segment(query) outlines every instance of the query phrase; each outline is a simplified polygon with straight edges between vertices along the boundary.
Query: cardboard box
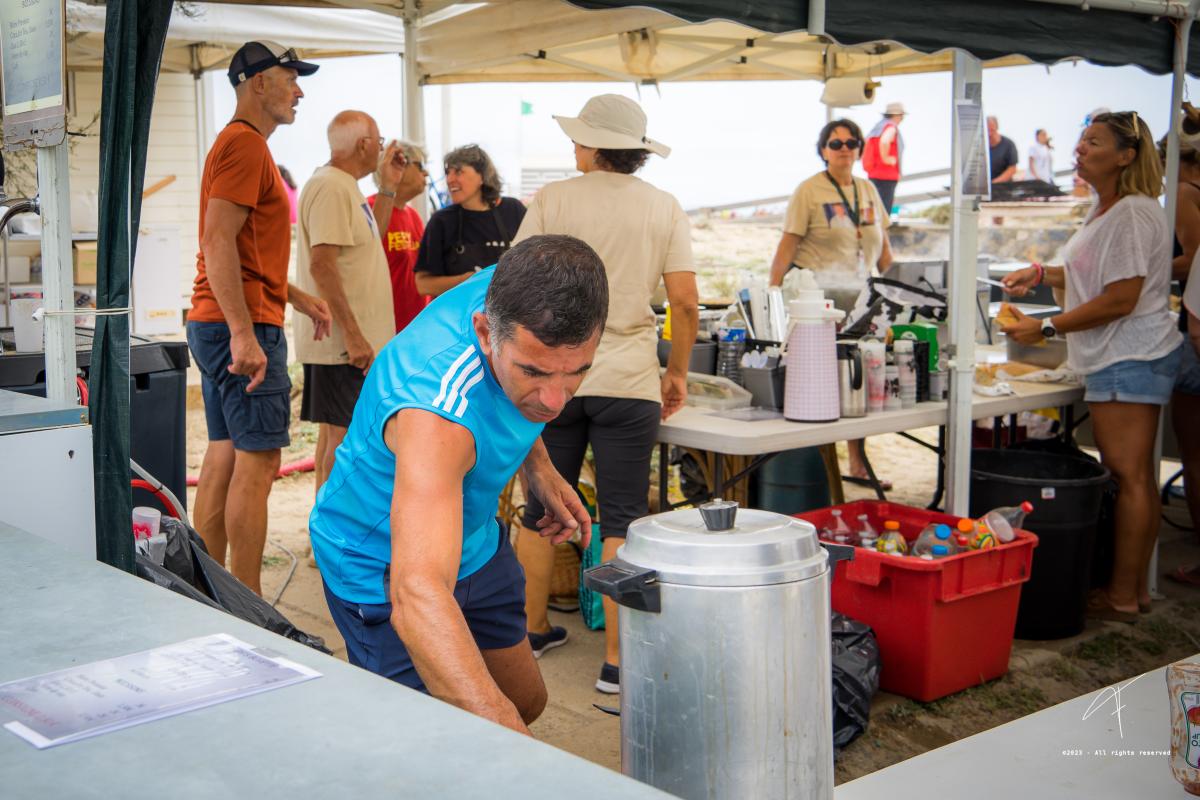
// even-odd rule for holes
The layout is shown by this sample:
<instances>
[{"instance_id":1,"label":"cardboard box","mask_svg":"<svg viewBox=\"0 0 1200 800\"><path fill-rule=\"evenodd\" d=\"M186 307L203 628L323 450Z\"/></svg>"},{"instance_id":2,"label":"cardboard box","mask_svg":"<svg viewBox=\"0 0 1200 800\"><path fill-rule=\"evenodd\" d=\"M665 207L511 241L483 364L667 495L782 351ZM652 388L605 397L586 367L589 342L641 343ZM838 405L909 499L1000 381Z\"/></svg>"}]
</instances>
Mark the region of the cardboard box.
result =
<instances>
[{"instance_id":1,"label":"cardboard box","mask_svg":"<svg viewBox=\"0 0 1200 800\"><path fill-rule=\"evenodd\" d=\"M10 254L6 260L8 273L7 274L8 280L13 283L25 283L30 281L30 274L31 260L29 256L13 255Z\"/></svg>"},{"instance_id":2,"label":"cardboard box","mask_svg":"<svg viewBox=\"0 0 1200 800\"><path fill-rule=\"evenodd\" d=\"M74 284L79 285L95 285L97 278L97 242L80 241L82 242L75 242L73 247L74 263Z\"/></svg>"}]
</instances>

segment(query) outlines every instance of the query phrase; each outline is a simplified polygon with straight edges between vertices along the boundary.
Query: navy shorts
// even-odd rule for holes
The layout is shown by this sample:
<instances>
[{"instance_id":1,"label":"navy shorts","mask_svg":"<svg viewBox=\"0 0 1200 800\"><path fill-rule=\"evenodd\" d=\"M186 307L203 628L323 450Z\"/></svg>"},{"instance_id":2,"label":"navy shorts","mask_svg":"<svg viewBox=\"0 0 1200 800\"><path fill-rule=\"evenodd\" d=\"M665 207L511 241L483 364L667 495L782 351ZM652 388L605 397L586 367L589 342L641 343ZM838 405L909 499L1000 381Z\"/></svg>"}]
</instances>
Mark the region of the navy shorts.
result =
<instances>
[{"instance_id":1,"label":"navy shorts","mask_svg":"<svg viewBox=\"0 0 1200 800\"><path fill-rule=\"evenodd\" d=\"M475 573L457 582L453 593L479 650L505 649L517 645L526 638L524 574L509 541L506 526L501 526L500 546L496 554ZM345 642L350 663L417 690L428 692L403 643L390 623L391 603L375 604L354 603L337 598L323 582L325 596L333 619ZM385 592L388 585L388 572L384 572Z\"/></svg>"},{"instance_id":2,"label":"navy shorts","mask_svg":"<svg viewBox=\"0 0 1200 800\"><path fill-rule=\"evenodd\" d=\"M190 350L201 374L201 382L209 441L232 440L235 449L246 451L264 451L282 448L289 444L290 393L291 383L287 370L287 344L282 327L257 323L253 326L256 337L267 358L267 368L264 380L251 394L246 392L250 377L229 373L228 368L231 363L230 332L227 324L222 322L187 322L187 338Z\"/></svg>"},{"instance_id":3,"label":"navy shorts","mask_svg":"<svg viewBox=\"0 0 1200 800\"><path fill-rule=\"evenodd\" d=\"M1180 369L1175 383L1174 390L1187 395L1200 395L1200 358L1197 354L1195 347L1189 339L1185 339L1182 348Z\"/></svg>"},{"instance_id":4,"label":"navy shorts","mask_svg":"<svg viewBox=\"0 0 1200 800\"><path fill-rule=\"evenodd\" d=\"M661 404L649 400L587 396L572 398L557 418L546 425L541 437L554 467L570 485L576 486L589 444L594 454L597 484L596 488L601 538L624 538L630 523L648 514L651 458L661 419ZM537 497L527 496L521 525L532 530L545 511Z\"/></svg>"},{"instance_id":5,"label":"navy shorts","mask_svg":"<svg viewBox=\"0 0 1200 800\"><path fill-rule=\"evenodd\" d=\"M1185 343L1166 355L1150 361L1130 360L1120 361L1084 377L1085 387L1085 402L1118 402L1157 405L1165 405L1169 400L1179 373Z\"/></svg>"}]
</instances>

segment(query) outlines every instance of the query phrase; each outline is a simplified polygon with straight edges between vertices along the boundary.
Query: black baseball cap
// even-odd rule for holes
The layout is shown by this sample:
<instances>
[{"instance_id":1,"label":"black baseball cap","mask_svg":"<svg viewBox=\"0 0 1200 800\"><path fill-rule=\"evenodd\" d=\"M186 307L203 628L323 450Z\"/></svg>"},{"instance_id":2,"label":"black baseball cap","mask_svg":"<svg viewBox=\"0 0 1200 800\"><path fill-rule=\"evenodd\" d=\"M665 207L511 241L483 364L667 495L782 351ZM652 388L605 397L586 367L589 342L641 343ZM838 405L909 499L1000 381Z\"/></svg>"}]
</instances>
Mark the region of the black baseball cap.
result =
<instances>
[{"instance_id":1,"label":"black baseball cap","mask_svg":"<svg viewBox=\"0 0 1200 800\"><path fill-rule=\"evenodd\" d=\"M233 55L227 75L234 88L251 77L275 66L283 66L294 70L301 76L311 75L319 69L318 65L306 62L300 60L294 48L286 48L275 42L264 40L247 42Z\"/></svg>"}]
</instances>

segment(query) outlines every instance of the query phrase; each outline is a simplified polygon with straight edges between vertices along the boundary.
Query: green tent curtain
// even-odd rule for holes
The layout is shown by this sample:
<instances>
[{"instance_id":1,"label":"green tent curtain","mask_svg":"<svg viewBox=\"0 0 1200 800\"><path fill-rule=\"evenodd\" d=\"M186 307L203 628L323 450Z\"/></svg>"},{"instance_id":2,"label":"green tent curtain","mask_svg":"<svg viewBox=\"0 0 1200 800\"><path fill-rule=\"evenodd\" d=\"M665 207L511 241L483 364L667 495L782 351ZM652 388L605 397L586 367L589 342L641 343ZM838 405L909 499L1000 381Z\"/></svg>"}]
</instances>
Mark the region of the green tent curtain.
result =
<instances>
[{"instance_id":1,"label":"green tent curtain","mask_svg":"<svg viewBox=\"0 0 1200 800\"><path fill-rule=\"evenodd\" d=\"M130 273L137 239L152 106L173 0L108 0L105 25L100 140L97 305L98 309L129 307ZM129 315L102 315L97 317L89 380L89 410L93 428L97 546L97 559L126 571L133 571L134 553L131 531L129 359Z\"/></svg>"},{"instance_id":2,"label":"green tent curtain","mask_svg":"<svg viewBox=\"0 0 1200 800\"><path fill-rule=\"evenodd\" d=\"M1139 14L1017 0L921 0L915 3L892 0L825 0L825 31L835 42L846 45L882 40L893 41L920 52L930 53L952 47L963 49L984 60L1020 54L1042 64L1075 57L1105 66L1136 65L1156 74L1172 72L1174 28L1172 20ZM732 0L570 0L574 5L591 9L650 7L692 22L728 20L770 33L806 30L808 26L809 0L765 0L758 2ZM1197 66L1189 71L1200 76L1200 37L1193 37L1188 62Z\"/></svg>"}]
</instances>

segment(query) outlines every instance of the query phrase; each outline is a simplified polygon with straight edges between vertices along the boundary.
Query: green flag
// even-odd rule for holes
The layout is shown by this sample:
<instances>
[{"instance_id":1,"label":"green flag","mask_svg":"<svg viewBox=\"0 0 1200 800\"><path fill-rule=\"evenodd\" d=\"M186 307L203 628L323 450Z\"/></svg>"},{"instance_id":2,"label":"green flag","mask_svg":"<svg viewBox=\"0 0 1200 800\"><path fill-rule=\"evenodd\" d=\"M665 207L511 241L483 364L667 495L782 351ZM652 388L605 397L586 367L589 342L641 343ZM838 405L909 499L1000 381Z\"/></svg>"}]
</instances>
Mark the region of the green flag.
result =
<instances>
[{"instance_id":1,"label":"green flag","mask_svg":"<svg viewBox=\"0 0 1200 800\"><path fill-rule=\"evenodd\" d=\"M533 107L532 103L525 101L521 101L521 115L524 116L533 114Z\"/></svg>"}]
</instances>

